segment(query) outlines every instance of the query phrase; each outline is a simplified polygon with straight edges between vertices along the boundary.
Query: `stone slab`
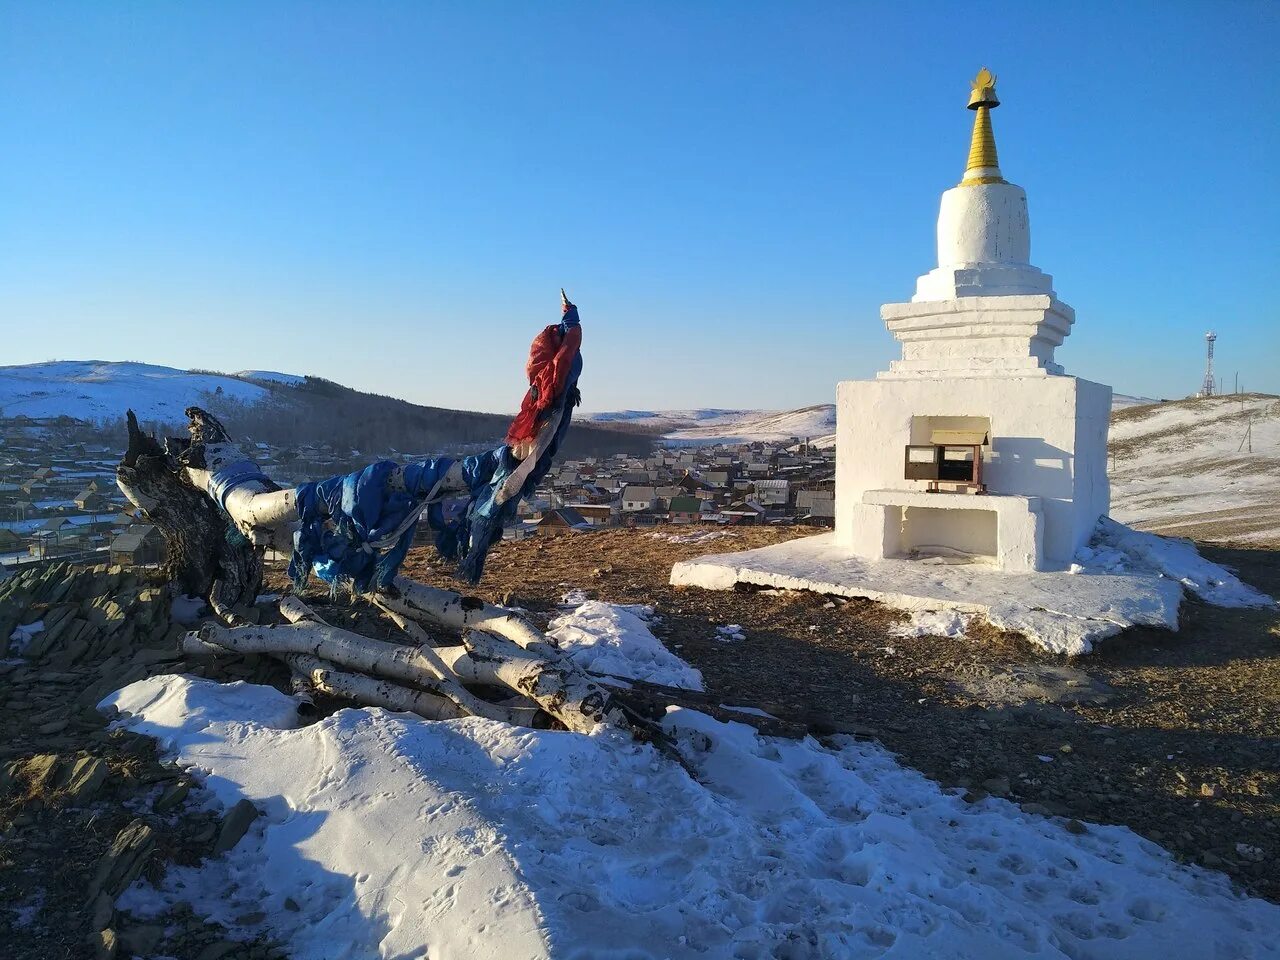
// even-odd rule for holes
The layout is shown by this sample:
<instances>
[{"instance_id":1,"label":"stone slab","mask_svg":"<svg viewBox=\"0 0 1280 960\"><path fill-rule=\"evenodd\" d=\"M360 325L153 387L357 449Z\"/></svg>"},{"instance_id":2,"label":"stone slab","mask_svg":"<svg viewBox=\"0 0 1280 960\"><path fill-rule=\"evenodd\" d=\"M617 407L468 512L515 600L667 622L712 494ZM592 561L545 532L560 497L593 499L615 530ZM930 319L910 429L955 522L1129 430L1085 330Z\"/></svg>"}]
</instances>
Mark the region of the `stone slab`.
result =
<instances>
[{"instance_id":1,"label":"stone slab","mask_svg":"<svg viewBox=\"0 0 1280 960\"><path fill-rule=\"evenodd\" d=\"M1067 572L1004 573L988 565L889 559L869 561L836 544L833 534L824 534L742 552L708 555L675 564L669 581L674 585L728 591L740 583L872 599L902 610L954 610L979 614L999 629L1020 633L1048 651L1072 656L1090 652L1095 643L1136 624L1177 630L1182 589L1178 581L1152 574L1071 573Z\"/></svg>"}]
</instances>

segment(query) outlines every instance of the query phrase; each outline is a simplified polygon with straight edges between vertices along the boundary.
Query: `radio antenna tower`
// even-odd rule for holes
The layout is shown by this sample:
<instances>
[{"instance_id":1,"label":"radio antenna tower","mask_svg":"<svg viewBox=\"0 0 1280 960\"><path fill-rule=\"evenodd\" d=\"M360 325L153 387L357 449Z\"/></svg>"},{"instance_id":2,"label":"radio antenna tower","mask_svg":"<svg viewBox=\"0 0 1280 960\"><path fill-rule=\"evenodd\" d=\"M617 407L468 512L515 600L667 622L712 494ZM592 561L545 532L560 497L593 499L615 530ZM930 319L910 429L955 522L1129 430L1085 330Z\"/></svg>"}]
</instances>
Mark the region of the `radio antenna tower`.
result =
<instances>
[{"instance_id":1,"label":"radio antenna tower","mask_svg":"<svg viewBox=\"0 0 1280 960\"><path fill-rule=\"evenodd\" d=\"M1216 392L1215 379L1213 369L1214 347L1216 339L1216 333L1210 331L1205 334L1207 347L1206 370L1199 396L1205 397L1213 396Z\"/></svg>"}]
</instances>

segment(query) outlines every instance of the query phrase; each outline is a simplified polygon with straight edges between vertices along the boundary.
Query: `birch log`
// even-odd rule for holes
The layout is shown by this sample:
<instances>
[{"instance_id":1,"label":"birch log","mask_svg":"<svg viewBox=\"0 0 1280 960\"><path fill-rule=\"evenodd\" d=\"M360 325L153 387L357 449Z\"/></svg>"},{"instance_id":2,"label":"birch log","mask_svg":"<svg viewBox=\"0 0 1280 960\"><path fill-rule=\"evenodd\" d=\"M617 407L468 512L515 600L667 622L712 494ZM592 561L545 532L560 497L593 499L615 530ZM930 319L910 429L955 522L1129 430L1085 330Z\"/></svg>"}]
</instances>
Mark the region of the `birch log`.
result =
<instances>
[{"instance_id":1,"label":"birch log","mask_svg":"<svg viewBox=\"0 0 1280 960\"><path fill-rule=\"evenodd\" d=\"M456 702L462 716L469 713L510 722L510 714L504 708L481 701L468 693L456 682L443 681L436 677L427 661L413 648L393 645L319 623L296 623L262 626L223 627L207 623L196 633L188 634L183 643L184 652L207 653L209 644L243 654L266 654L271 655L306 654L359 673L412 685L435 696Z\"/></svg>"},{"instance_id":2,"label":"birch log","mask_svg":"<svg viewBox=\"0 0 1280 960\"><path fill-rule=\"evenodd\" d=\"M400 646L369 639L354 633L330 626L297 597L286 597L279 602L280 612L293 624L322 626L353 645L372 644L382 648L375 655L385 655L386 650L399 651L403 657L403 667L397 667L392 661L381 667L376 662L368 671L360 662L335 659L320 649L317 655L349 665L363 672L369 672L392 679L402 679L447 697L469 714L512 723L531 724L538 709L537 705L515 706L508 704L498 705L482 699L464 688L457 675L438 655L427 639L410 636L418 644L416 648ZM476 681L497 685L495 680ZM397 674L398 669L404 669L406 674Z\"/></svg>"},{"instance_id":3,"label":"birch log","mask_svg":"<svg viewBox=\"0 0 1280 960\"><path fill-rule=\"evenodd\" d=\"M377 600L400 614L420 619L424 617L435 624L460 632L469 629L478 629L507 638L519 646L546 656L557 655L557 649L532 623L514 611L454 592L428 586L403 576L394 579L395 594L378 596Z\"/></svg>"},{"instance_id":4,"label":"birch log","mask_svg":"<svg viewBox=\"0 0 1280 960\"><path fill-rule=\"evenodd\" d=\"M332 696L353 700L361 704L414 713L427 719L438 720L456 719L466 716L466 712L450 700L430 693L406 688L362 674L338 670L334 665L309 654L289 654L284 658L292 670L308 678L315 689Z\"/></svg>"},{"instance_id":5,"label":"birch log","mask_svg":"<svg viewBox=\"0 0 1280 960\"><path fill-rule=\"evenodd\" d=\"M598 682L559 651L533 624L513 611L488 604L484 601L428 586L401 576L394 581L397 596L378 595L374 601L385 609L407 616L428 619L442 626L464 632L464 643L469 649L469 662L461 668L473 671L473 675L489 673L501 683L535 701L572 731L587 732L602 723L637 733L633 719L609 689Z\"/></svg>"}]
</instances>

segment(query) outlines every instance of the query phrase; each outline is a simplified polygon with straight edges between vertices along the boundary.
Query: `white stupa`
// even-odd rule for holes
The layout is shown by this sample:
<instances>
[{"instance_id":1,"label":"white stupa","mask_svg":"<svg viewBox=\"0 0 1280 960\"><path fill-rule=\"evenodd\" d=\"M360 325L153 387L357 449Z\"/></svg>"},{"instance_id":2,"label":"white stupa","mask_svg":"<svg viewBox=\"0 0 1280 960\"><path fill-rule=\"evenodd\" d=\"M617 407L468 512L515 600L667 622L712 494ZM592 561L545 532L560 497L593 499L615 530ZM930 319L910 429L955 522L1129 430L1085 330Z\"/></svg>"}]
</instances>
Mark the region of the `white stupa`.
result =
<instances>
[{"instance_id":1,"label":"white stupa","mask_svg":"<svg viewBox=\"0 0 1280 960\"><path fill-rule=\"evenodd\" d=\"M846 381L838 386L837 423L836 542L872 559L941 553L984 559L1006 572L1065 567L1109 507L1106 449L1111 387L1065 375L1053 355L1074 324L1074 311L1054 295L1051 278L1030 263L1030 229L1025 191L1002 178L989 113L997 104L993 76L984 68L975 80L969 106L976 111L967 168L959 185L943 193L937 227L938 267L919 278L911 302L884 304L880 315L902 347L902 356L873 381ZM904 477L904 448L959 438L981 440L981 470L986 492L927 492L919 481Z\"/></svg>"},{"instance_id":2,"label":"white stupa","mask_svg":"<svg viewBox=\"0 0 1280 960\"><path fill-rule=\"evenodd\" d=\"M1004 630L1018 631L1056 652L1077 653L1131 623L1176 625L1179 586L1155 575L1079 576L1067 571L1109 507L1106 446L1112 389L1066 374L1053 355L1074 324L1074 311L1056 297L1050 277L1032 265L1026 192L1005 180L998 162L990 115L997 102L994 77L984 68L973 83L969 105L976 113L967 168L959 185L943 193L937 227L938 266L919 278L911 301L884 304L881 317L901 345L901 357L871 380L841 382L837 389L836 523L834 532L736 553L703 556L673 566L671 583L719 590L749 584L867 597L909 610L979 613Z\"/></svg>"}]
</instances>

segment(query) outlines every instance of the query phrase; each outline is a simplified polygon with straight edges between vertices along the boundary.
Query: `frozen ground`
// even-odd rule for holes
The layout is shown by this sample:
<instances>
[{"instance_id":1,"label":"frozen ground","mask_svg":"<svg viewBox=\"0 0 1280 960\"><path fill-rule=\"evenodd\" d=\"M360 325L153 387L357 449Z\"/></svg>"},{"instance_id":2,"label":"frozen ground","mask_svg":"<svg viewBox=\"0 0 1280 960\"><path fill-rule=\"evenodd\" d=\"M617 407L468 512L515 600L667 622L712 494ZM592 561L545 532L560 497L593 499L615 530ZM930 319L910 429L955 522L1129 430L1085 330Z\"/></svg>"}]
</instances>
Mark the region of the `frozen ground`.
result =
<instances>
[{"instance_id":1,"label":"frozen ground","mask_svg":"<svg viewBox=\"0 0 1280 960\"><path fill-rule=\"evenodd\" d=\"M837 737L827 744L759 737L752 728L675 710L666 721L690 770L625 737L527 730L477 718L435 723L378 709L346 710L298 729L294 701L270 687L162 675L130 685L105 701L128 713L122 723L155 738L206 787L208 803L225 807L247 797L264 812L234 851L197 867L171 867L158 890L138 881L118 905L143 917L179 899L245 937L261 932L284 940L296 960L428 956L436 960L775 958L1045 957L1141 960L1274 957L1280 940L1280 906L1235 895L1225 876L1176 864L1161 848L1122 827L1072 827L993 798L970 804L909 769L877 745ZM264 918L249 928L236 922L244 916Z\"/></svg>"},{"instance_id":2,"label":"frozen ground","mask_svg":"<svg viewBox=\"0 0 1280 960\"><path fill-rule=\"evenodd\" d=\"M1219 606L1268 606L1274 601L1239 581L1231 572L1200 557L1193 544L1140 532L1104 519L1089 548L1084 549L1069 572L1005 574L985 564L921 560L868 561L835 544L833 534L807 537L753 550L700 557L673 565L671 584L729 591L738 583L869 598L912 613L912 621L900 629L909 637L937 627L945 635L962 636L964 623L956 623L956 614L980 614L999 629L1019 633L1051 653L1076 655L1090 652L1095 643L1136 624L1177 629L1178 610L1184 588Z\"/></svg>"},{"instance_id":3,"label":"frozen ground","mask_svg":"<svg viewBox=\"0 0 1280 960\"><path fill-rule=\"evenodd\" d=\"M1111 451L1111 516L1143 530L1204 540L1280 547L1280 396L1245 394L1130 407L1113 414L1109 440Z\"/></svg>"}]
</instances>

